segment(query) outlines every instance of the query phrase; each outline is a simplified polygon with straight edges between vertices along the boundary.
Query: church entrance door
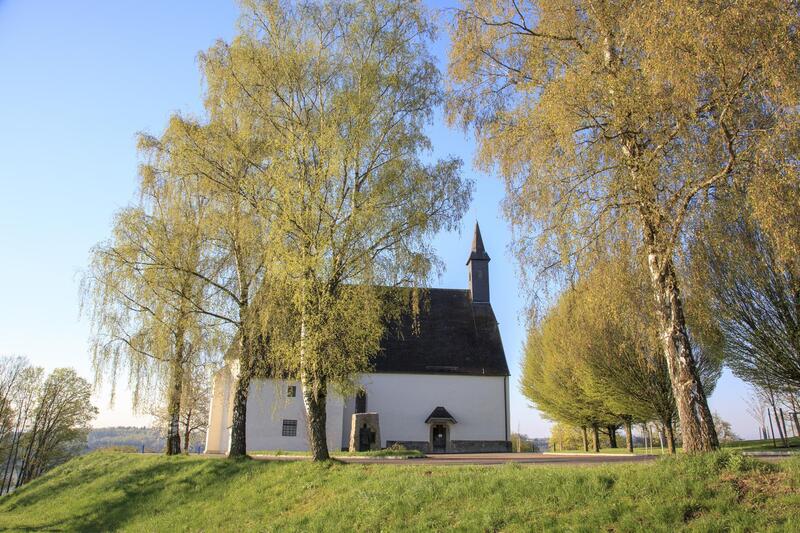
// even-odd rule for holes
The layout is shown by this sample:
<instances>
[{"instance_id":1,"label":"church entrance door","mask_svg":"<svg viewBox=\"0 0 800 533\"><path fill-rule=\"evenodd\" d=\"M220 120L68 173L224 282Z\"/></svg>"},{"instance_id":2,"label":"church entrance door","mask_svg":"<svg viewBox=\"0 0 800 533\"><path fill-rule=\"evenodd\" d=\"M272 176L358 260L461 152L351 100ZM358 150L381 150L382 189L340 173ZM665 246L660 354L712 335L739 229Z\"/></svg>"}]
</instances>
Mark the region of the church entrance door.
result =
<instances>
[{"instance_id":1,"label":"church entrance door","mask_svg":"<svg viewBox=\"0 0 800 533\"><path fill-rule=\"evenodd\" d=\"M432 453L446 453L446 440L447 430L446 426L442 425L434 425L432 428Z\"/></svg>"}]
</instances>

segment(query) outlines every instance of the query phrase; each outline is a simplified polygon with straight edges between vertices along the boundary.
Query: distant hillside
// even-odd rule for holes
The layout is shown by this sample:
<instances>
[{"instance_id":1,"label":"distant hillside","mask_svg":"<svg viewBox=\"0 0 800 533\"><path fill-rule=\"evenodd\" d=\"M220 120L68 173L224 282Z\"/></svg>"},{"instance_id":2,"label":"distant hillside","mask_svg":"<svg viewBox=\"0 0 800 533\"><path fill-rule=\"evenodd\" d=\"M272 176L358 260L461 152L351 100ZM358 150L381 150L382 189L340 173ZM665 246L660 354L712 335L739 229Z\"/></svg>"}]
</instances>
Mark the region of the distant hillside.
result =
<instances>
[{"instance_id":1,"label":"distant hillside","mask_svg":"<svg viewBox=\"0 0 800 533\"><path fill-rule=\"evenodd\" d=\"M11 495L0 499L0 530L125 531L533 531L800 531L800 456L773 466L727 452L690 457L667 458L644 464L621 464L587 467L557 466L432 466L408 461L408 465L370 465L213 459L200 456L175 456L94 452L68 462Z\"/></svg>"},{"instance_id":2,"label":"distant hillside","mask_svg":"<svg viewBox=\"0 0 800 533\"><path fill-rule=\"evenodd\" d=\"M102 428L93 428L90 432L88 438L88 450L92 451L103 448L125 446L130 446L135 448L140 452L143 446L145 451L162 451L165 446L165 440L161 435L159 431L153 428L141 427L106 427Z\"/></svg>"}]
</instances>

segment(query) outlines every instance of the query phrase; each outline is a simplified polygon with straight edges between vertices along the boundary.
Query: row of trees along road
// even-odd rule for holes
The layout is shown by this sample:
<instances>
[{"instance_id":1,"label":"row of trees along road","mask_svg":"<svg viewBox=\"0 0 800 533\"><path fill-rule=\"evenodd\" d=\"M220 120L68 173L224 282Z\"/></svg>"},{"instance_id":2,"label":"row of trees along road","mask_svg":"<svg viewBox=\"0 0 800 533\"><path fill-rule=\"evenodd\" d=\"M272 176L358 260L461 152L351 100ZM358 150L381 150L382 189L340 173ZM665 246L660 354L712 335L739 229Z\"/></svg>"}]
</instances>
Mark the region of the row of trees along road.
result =
<instances>
[{"instance_id":1,"label":"row of trees along road","mask_svg":"<svg viewBox=\"0 0 800 533\"><path fill-rule=\"evenodd\" d=\"M719 446L687 323L682 292L686 277L678 271L676 260L683 246L695 237L693 220L713 209L716 195L737 184L745 184L764 223L780 231L782 216L768 211L769 200L786 193L797 199L798 88L798 14L796 4L779 0L754 0L725 4L678 0L605 2L555 0L535 2L465 0L456 12L451 34L449 119L475 130L479 145L479 162L503 175L508 191L506 211L515 232L517 253L528 271L556 282L545 287L559 287L576 273L588 273L595 257L614 242L625 240L636 250L649 272L652 309L657 319L657 330L678 413L684 451L711 450ZM547 289L534 292L534 304L545 306ZM798 242L781 236L782 247L796 247Z\"/></svg>"},{"instance_id":2,"label":"row of trees along road","mask_svg":"<svg viewBox=\"0 0 800 533\"><path fill-rule=\"evenodd\" d=\"M592 431L592 449L599 452L601 431L605 430L614 448L616 428L624 425L628 450L633 451L633 424L655 421L664 430L668 451L674 454L677 410L667 365L658 338L658 320L652 307L646 305L650 289L644 266L631 259L639 256L622 245L615 255L594 264L590 273L564 292L542 321L530 330L525 349L521 382L522 392L546 417L582 429L584 451L589 449L587 430ZM720 338L715 328L698 319L690 307L686 320L693 334L697 369L704 391L711 393L720 374L722 355Z\"/></svg>"},{"instance_id":3,"label":"row of trees along road","mask_svg":"<svg viewBox=\"0 0 800 533\"><path fill-rule=\"evenodd\" d=\"M51 468L86 450L90 422L97 412L90 402L92 390L91 384L76 374L74 370L66 368L56 369L46 377L42 368L31 366L25 359L18 357L0 357L0 473L0 496L38 477Z\"/></svg>"},{"instance_id":4,"label":"row of trees along road","mask_svg":"<svg viewBox=\"0 0 800 533\"><path fill-rule=\"evenodd\" d=\"M415 291L391 300L381 286L423 285L438 262L427 241L437 230L454 228L469 203L473 186L460 177L461 162L455 158L426 163L423 154L431 146L422 131L442 97L440 74L428 50L434 31L431 15L417 3L389 0L362 2L289 3L266 1L243 1L239 33L231 43L219 42L199 57L206 84L204 117L173 116L162 136L141 136L140 201L116 215L112 237L94 248L83 286L86 308L94 327L94 363L99 377L114 377L127 368L136 400L167 386L168 454L180 451L179 420L188 367L218 362L224 350L235 377L230 457L246 454L246 407L250 381L262 372L299 377L314 460L328 459L325 429L326 395L330 387L347 390L378 348L385 324L404 308L418 308Z\"/></svg>"}]
</instances>

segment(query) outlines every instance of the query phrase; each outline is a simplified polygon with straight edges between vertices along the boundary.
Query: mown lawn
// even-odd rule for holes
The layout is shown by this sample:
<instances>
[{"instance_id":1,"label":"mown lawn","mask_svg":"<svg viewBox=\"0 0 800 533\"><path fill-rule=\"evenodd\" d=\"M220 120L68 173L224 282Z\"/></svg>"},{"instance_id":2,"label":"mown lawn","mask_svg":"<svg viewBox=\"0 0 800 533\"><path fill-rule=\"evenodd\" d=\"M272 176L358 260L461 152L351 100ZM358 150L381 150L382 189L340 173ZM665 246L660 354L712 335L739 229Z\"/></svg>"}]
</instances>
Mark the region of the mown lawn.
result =
<instances>
[{"instance_id":1,"label":"mown lawn","mask_svg":"<svg viewBox=\"0 0 800 533\"><path fill-rule=\"evenodd\" d=\"M687 529L703 531L800 531L800 458L791 458L776 466L724 452L700 457L667 458L645 464L622 464L586 467L553 467L510 465L500 467L404 465L317 464L301 462L236 461L198 457L165 457L106 452L97 452L71 461L17 492L0 500L0 530L155 531L406 531L438 530L491 531L569 530L574 531L671 531Z\"/></svg>"}]
</instances>

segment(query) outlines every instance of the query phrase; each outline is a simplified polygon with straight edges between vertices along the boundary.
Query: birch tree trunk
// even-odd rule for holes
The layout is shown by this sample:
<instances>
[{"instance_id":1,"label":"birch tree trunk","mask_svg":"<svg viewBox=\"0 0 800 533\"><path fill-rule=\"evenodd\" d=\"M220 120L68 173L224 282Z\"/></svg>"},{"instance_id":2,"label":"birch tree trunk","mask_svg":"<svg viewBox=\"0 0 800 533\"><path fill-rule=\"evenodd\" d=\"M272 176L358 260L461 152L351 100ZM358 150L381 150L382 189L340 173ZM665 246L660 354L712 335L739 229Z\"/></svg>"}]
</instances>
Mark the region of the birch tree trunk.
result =
<instances>
[{"instance_id":1,"label":"birch tree trunk","mask_svg":"<svg viewBox=\"0 0 800 533\"><path fill-rule=\"evenodd\" d=\"M168 455L175 455L180 454L181 450L179 425L180 421L180 413L183 378L183 361L184 339L183 333L179 331L177 334L175 350L176 350L171 363L167 405L167 414L169 422L165 454Z\"/></svg>"},{"instance_id":2,"label":"birch tree trunk","mask_svg":"<svg viewBox=\"0 0 800 533\"><path fill-rule=\"evenodd\" d=\"M330 457L326 439L326 380L319 377L315 377L305 368L301 373L301 381L303 392L303 399L307 420L308 439L313 461L327 461Z\"/></svg>"},{"instance_id":3,"label":"birch tree trunk","mask_svg":"<svg viewBox=\"0 0 800 533\"><path fill-rule=\"evenodd\" d=\"M306 352L307 348L306 337L307 333L305 319L301 322L301 345L300 376L304 406L306 414L308 439L313 461L324 461L330 458L326 437L326 405L327 383L324 377L315 374L310 367L309 358Z\"/></svg>"},{"instance_id":4,"label":"birch tree trunk","mask_svg":"<svg viewBox=\"0 0 800 533\"><path fill-rule=\"evenodd\" d=\"M231 430L230 447L228 454L228 458L242 457L246 456L246 426L247 404L252 371L252 344L246 330L247 326L245 325L240 328L239 340L240 344L239 371L236 376Z\"/></svg>"},{"instance_id":5,"label":"birch tree trunk","mask_svg":"<svg viewBox=\"0 0 800 533\"><path fill-rule=\"evenodd\" d=\"M686 327L682 303L672 260L655 245L652 231L645 234L648 251L648 264L655 297L660 330L660 336L676 403L682 431L684 451L690 453L716 450L719 445L713 421L702 385L699 379Z\"/></svg>"}]
</instances>

